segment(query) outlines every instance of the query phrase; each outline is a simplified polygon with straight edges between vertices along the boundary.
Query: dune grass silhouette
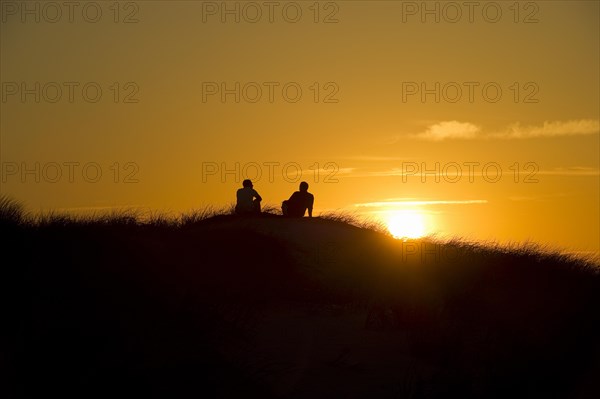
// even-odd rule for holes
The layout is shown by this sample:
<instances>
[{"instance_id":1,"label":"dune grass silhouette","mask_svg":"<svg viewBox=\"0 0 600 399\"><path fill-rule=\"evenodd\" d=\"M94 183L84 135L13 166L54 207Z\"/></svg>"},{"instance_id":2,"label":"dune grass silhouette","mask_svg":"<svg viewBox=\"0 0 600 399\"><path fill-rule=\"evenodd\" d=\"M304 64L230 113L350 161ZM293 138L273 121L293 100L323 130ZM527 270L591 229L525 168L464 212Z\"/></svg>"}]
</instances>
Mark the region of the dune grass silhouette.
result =
<instances>
[{"instance_id":1,"label":"dune grass silhouette","mask_svg":"<svg viewBox=\"0 0 600 399\"><path fill-rule=\"evenodd\" d=\"M285 219L271 211L260 217L236 217L227 209L205 209L177 217L154 215L143 220L133 212L81 218L56 214L28 216L19 203L5 197L0 200L0 226L4 252L2 290L5 295L3 349L9 388L16 396L33 397L55 392L65 396L103 397L114 394L159 397L348 397L419 398L594 397L599 393L600 357L600 269L597 263L534 246L496 247L459 241L439 242L428 239L401 241L344 213L310 219Z\"/></svg>"}]
</instances>

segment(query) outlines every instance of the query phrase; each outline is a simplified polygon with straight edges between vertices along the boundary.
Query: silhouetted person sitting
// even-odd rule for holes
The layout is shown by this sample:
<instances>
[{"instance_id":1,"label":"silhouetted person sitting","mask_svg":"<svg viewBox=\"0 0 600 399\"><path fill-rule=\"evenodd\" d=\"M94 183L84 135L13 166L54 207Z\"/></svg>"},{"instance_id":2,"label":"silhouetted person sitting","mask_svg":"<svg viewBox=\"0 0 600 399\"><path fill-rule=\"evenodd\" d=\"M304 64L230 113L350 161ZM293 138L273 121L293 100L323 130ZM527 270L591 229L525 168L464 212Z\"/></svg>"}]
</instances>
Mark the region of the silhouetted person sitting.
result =
<instances>
[{"instance_id":1,"label":"silhouetted person sitting","mask_svg":"<svg viewBox=\"0 0 600 399\"><path fill-rule=\"evenodd\" d=\"M250 179L245 179L243 182L243 188L238 189L236 194L237 200L235 209L235 213L239 215L260 214L261 212L260 203L262 199L255 189L253 189L253 185Z\"/></svg>"},{"instance_id":2,"label":"silhouetted person sitting","mask_svg":"<svg viewBox=\"0 0 600 399\"><path fill-rule=\"evenodd\" d=\"M282 211L284 216L291 217L303 217L307 209L309 217L312 217L312 213L314 201L314 195L308 192L308 183L304 182L301 182L299 187L300 191L295 191L292 195L288 200L283 201L282 206Z\"/></svg>"}]
</instances>

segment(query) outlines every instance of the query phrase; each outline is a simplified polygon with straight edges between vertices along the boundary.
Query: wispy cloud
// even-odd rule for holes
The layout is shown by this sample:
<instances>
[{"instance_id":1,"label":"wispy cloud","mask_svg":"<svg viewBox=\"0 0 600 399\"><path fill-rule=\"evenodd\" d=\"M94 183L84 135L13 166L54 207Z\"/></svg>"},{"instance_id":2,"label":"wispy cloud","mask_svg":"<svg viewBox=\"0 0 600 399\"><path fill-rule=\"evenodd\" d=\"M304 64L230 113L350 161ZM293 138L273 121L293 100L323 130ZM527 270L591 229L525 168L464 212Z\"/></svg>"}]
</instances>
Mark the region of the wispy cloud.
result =
<instances>
[{"instance_id":1,"label":"wispy cloud","mask_svg":"<svg viewBox=\"0 0 600 399\"><path fill-rule=\"evenodd\" d=\"M400 157L380 156L349 156L342 159L354 160L359 161L380 162L384 162L401 161L409 159L415 159L412 157Z\"/></svg>"},{"instance_id":2,"label":"wispy cloud","mask_svg":"<svg viewBox=\"0 0 600 399\"><path fill-rule=\"evenodd\" d=\"M425 140L438 141L453 139L518 139L537 138L558 137L596 134L600 132L600 121L592 119L577 119L579 120L559 121L546 121L541 125L533 125L523 126L518 122L512 124L503 130L486 132L482 127L469 122L460 122L455 120L438 122L429 126L422 132L411 137Z\"/></svg>"},{"instance_id":3,"label":"wispy cloud","mask_svg":"<svg viewBox=\"0 0 600 399\"><path fill-rule=\"evenodd\" d=\"M539 170L532 174L531 178L534 178L539 175L554 176L591 176L591 177L600 175L600 169L588 167L561 167L563 168L558 168L543 170ZM391 169L375 171L367 171L360 173L352 173L349 177L380 177L407 176L411 177L420 176L420 174L413 171L407 171L400 168L391 168ZM432 179L438 176L453 178L462 175L467 182L469 178L463 170L461 175L455 170L453 169L447 172L442 172L428 171L427 176ZM482 178L483 174L480 172L472 174L474 178ZM465 165L465 170L468 168Z\"/></svg>"},{"instance_id":4,"label":"wispy cloud","mask_svg":"<svg viewBox=\"0 0 600 399\"><path fill-rule=\"evenodd\" d=\"M542 126L521 126L518 122L510 126L503 132L497 133L493 136L500 138L512 139L567 136L597 134L600 130L600 121L588 119L581 119L563 122L559 121L555 121L551 122L545 121Z\"/></svg>"},{"instance_id":5,"label":"wispy cloud","mask_svg":"<svg viewBox=\"0 0 600 399\"><path fill-rule=\"evenodd\" d=\"M376 170L364 170L364 168L340 168L336 175L343 175L344 178L364 178L395 177L418 178L422 176L418 170L415 174L414 169L393 168ZM523 176L532 179L528 182L535 182L542 176L583 177L593 177L600 176L600 169L591 167L586 167L572 166L570 167L560 167L549 169L536 170L534 173L528 174L531 171L523 171ZM459 171L454 168L447 170L428 170L425 178L434 182L436 178L455 179L461 178L460 181L471 182L471 178L479 180L485 176L480 170L475 171L471 176L465 163L457 162L462 169ZM333 174L331 169L319 171L320 175L324 176ZM422 164L417 164L411 163L411 166L415 166L418 168L425 168ZM483 165L486 162L481 162L479 166ZM434 168L430 164L429 168Z\"/></svg>"},{"instance_id":6,"label":"wispy cloud","mask_svg":"<svg viewBox=\"0 0 600 399\"><path fill-rule=\"evenodd\" d=\"M359 203L353 205L356 207L390 207L413 206L442 205L454 205L461 204L459 205L470 204L485 204L489 202L486 200L419 200L409 199L411 200L391 201L379 201L375 202Z\"/></svg>"},{"instance_id":7,"label":"wispy cloud","mask_svg":"<svg viewBox=\"0 0 600 399\"><path fill-rule=\"evenodd\" d=\"M402 170L398 168L394 168L386 170L368 171L362 171L353 173L346 177L375 177L398 176L402 176L403 174Z\"/></svg>"},{"instance_id":8,"label":"wispy cloud","mask_svg":"<svg viewBox=\"0 0 600 399\"><path fill-rule=\"evenodd\" d=\"M481 131L480 127L468 122L461 122L454 120L452 121L444 121L431 125L422 133L417 135L416 137L427 140L439 141L447 139L472 139L477 138Z\"/></svg>"},{"instance_id":9,"label":"wispy cloud","mask_svg":"<svg viewBox=\"0 0 600 399\"><path fill-rule=\"evenodd\" d=\"M341 168L336 164L330 168L309 169L309 173L316 174L323 176L329 176L333 178L336 175L340 174L345 175L351 174L357 169L353 167L345 167Z\"/></svg>"},{"instance_id":10,"label":"wispy cloud","mask_svg":"<svg viewBox=\"0 0 600 399\"><path fill-rule=\"evenodd\" d=\"M596 168L586 167L565 167L563 168L558 168L547 170L541 170L535 173L540 175L561 176L600 176L600 170Z\"/></svg>"}]
</instances>

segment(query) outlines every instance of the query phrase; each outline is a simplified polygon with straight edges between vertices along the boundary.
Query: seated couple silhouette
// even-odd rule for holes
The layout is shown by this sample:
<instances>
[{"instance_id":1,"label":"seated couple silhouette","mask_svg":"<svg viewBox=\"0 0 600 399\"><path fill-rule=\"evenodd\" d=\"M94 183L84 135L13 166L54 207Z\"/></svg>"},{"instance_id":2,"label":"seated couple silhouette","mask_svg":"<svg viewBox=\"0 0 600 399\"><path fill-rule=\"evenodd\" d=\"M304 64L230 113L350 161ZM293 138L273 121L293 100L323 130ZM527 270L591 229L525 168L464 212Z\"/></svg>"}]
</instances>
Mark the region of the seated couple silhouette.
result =
<instances>
[{"instance_id":1,"label":"seated couple silhouette","mask_svg":"<svg viewBox=\"0 0 600 399\"><path fill-rule=\"evenodd\" d=\"M299 191L294 192L288 200L283 201L282 206L282 212L285 217L303 217L308 209L308 216L312 217L314 198L313 194L308 192L308 182L300 182ZM260 203L262 198L254 188L251 180L247 179L243 181L243 187L237 190L237 201L235 209L235 213L239 215L244 215L261 214L261 209Z\"/></svg>"}]
</instances>

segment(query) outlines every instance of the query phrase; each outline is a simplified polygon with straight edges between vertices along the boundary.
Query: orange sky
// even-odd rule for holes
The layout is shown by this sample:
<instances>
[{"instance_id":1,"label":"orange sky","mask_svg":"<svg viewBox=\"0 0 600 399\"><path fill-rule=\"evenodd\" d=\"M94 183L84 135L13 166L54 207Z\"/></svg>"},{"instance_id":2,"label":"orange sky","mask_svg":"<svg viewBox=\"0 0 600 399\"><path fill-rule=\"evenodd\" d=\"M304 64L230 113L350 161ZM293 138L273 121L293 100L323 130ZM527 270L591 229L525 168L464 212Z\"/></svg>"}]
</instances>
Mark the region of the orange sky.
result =
<instances>
[{"instance_id":1,"label":"orange sky","mask_svg":"<svg viewBox=\"0 0 600 399\"><path fill-rule=\"evenodd\" d=\"M395 210L412 209L425 217L427 232L489 240L514 241L532 240L575 251L600 251L599 114L599 1L475 2L340 1L336 2L204 2L185 1L83 2L70 8L61 2L2 2L0 35L2 192L25 202L32 211L59 209L75 211L121 207L181 211L210 204L229 205L246 171L267 204L277 205L306 180L316 197L315 214L341 208L384 218Z\"/></svg>"}]
</instances>

